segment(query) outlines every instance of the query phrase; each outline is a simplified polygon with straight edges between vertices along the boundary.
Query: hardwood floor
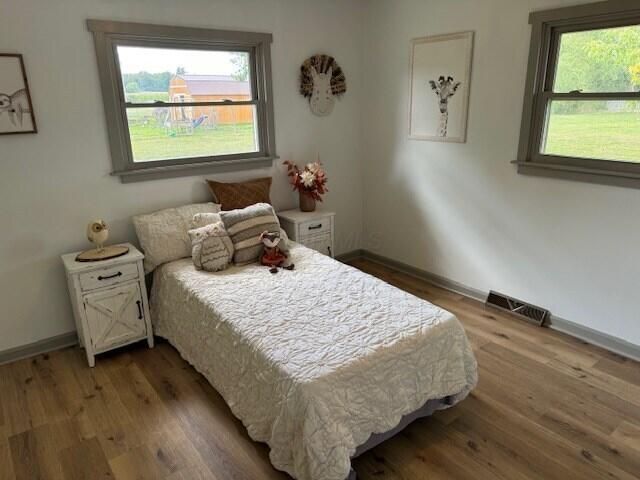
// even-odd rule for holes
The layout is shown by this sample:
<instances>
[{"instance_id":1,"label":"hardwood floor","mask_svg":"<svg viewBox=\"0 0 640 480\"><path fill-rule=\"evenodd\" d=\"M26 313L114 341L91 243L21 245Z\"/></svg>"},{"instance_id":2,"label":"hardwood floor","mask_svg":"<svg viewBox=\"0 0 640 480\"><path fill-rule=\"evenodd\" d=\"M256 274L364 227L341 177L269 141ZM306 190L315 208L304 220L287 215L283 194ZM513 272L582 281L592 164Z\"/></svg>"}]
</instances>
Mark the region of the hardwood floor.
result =
<instances>
[{"instance_id":1,"label":"hardwood floor","mask_svg":"<svg viewBox=\"0 0 640 480\"><path fill-rule=\"evenodd\" d=\"M401 433L353 462L360 479L599 479L631 479L640 476L640 365L562 334L523 323L497 311L487 310L479 303L368 261L358 260L352 265L456 313L463 323L478 357L480 382L473 394L456 407L414 423ZM186 364L172 347L161 341L153 351L142 344L98 357L95 369L88 369L83 353L75 347L0 366L0 479L168 479L172 480L227 479L288 479L270 466L267 446L252 442L241 424L207 381Z\"/></svg>"}]
</instances>

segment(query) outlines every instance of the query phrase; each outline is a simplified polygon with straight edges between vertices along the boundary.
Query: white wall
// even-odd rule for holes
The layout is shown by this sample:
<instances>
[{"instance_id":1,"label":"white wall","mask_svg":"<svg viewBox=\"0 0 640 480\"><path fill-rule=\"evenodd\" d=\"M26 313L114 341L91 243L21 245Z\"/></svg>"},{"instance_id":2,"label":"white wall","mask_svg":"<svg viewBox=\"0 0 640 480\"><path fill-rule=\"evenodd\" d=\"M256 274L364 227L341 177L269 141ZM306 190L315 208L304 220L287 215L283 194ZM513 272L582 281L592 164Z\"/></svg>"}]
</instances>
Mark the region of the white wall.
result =
<instances>
[{"instance_id":1,"label":"white wall","mask_svg":"<svg viewBox=\"0 0 640 480\"><path fill-rule=\"evenodd\" d=\"M365 224L363 247L482 290L495 289L546 306L556 315L640 345L640 316L638 312L640 223L633 216L640 206L640 191L517 175L510 161L516 157L529 40L528 11L577 3L563 0L257 0L57 0L1 0L0 50L24 53L40 133L0 138L0 351L74 330L59 254L87 247L83 230L88 219L101 215L111 224L113 241L136 240L129 220L133 214L210 198L201 177L188 177L124 185L108 175L111 167L92 39L83 22L93 18L272 32L278 154L300 162L311 160L319 150L330 177L326 206L337 211L338 253L360 248L361 224ZM409 41L414 37L467 30L476 31L467 144L407 141ZM347 74L349 90L328 119L314 118L297 92L298 65L306 56L322 51L335 55ZM278 209L296 205L279 164L272 169L214 176L225 181L273 174L272 200Z\"/></svg>"},{"instance_id":2,"label":"white wall","mask_svg":"<svg viewBox=\"0 0 640 480\"><path fill-rule=\"evenodd\" d=\"M365 33L368 46L364 68L365 87L363 160L366 168L364 247L392 258L485 291L493 289L548 307L553 314L640 345L640 224L637 213L640 208L640 190L611 187L517 175L511 161L516 159L530 34L527 14L532 10L571 5L580 2L556 0L373 0L366 12ZM476 31L467 143L458 145L407 140L409 48L410 38L468 30Z\"/></svg>"},{"instance_id":3,"label":"white wall","mask_svg":"<svg viewBox=\"0 0 640 480\"><path fill-rule=\"evenodd\" d=\"M282 158L305 162L313 160L318 150L328 171L330 192L326 197L326 207L337 211L337 253L359 248L362 219L362 189L358 124L361 93L361 3L357 0L245 0L241 2L232 0L0 0L0 50L24 54L39 130L37 135L0 136L0 351L74 330L60 254L89 247L83 235L87 221L100 216L109 222L113 242L136 240L129 218L135 214L192 202L210 200L202 177L189 177L124 185L109 175L111 166L92 36L86 31L85 19L94 18L189 26L271 32L275 38L272 46L277 148ZM328 118L313 117L305 100L297 93L298 66L306 57L319 52L333 54L346 72L349 90ZM223 181L274 175L272 199L277 209L296 206L296 197L290 191L280 164L271 169L214 176Z\"/></svg>"}]
</instances>

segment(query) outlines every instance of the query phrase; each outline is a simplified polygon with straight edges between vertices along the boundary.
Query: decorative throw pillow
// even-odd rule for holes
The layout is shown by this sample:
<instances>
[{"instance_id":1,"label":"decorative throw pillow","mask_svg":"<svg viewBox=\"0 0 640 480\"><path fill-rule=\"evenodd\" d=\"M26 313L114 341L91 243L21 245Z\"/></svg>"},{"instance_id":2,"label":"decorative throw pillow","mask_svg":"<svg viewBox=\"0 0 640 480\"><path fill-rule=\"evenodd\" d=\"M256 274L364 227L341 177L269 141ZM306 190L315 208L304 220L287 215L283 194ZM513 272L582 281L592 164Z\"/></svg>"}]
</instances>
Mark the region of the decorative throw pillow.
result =
<instances>
[{"instance_id":1,"label":"decorative throw pillow","mask_svg":"<svg viewBox=\"0 0 640 480\"><path fill-rule=\"evenodd\" d=\"M215 223L222 221L219 213L196 213L190 223L190 230L199 228Z\"/></svg>"},{"instance_id":2,"label":"decorative throw pillow","mask_svg":"<svg viewBox=\"0 0 640 480\"><path fill-rule=\"evenodd\" d=\"M219 222L207 225L201 228L193 229L188 232L192 245L192 258L196 269L213 272L225 269L232 260L234 249L232 242L225 229L223 224L220 220Z\"/></svg>"},{"instance_id":3,"label":"decorative throw pillow","mask_svg":"<svg viewBox=\"0 0 640 480\"><path fill-rule=\"evenodd\" d=\"M224 183L211 180L207 180L215 202L221 204L221 209L225 211L244 208L257 203L271 203L269 194L272 180L271 177L262 178L238 183Z\"/></svg>"},{"instance_id":4,"label":"decorative throw pillow","mask_svg":"<svg viewBox=\"0 0 640 480\"><path fill-rule=\"evenodd\" d=\"M152 213L133 217L133 222L140 245L145 253L144 267L145 273L149 273L162 264L175 260L191 256L191 243L187 232L194 215L198 213L215 213L220 211L220 206L213 203L205 203L203 204L195 204L162 210Z\"/></svg>"},{"instance_id":5,"label":"decorative throw pillow","mask_svg":"<svg viewBox=\"0 0 640 480\"><path fill-rule=\"evenodd\" d=\"M220 212L221 219L230 238L233 243L234 249L233 263L241 265L256 261L261 255L263 248L260 236L264 231L279 231L280 227L279 222L271 205L264 203L260 203L241 209Z\"/></svg>"}]
</instances>

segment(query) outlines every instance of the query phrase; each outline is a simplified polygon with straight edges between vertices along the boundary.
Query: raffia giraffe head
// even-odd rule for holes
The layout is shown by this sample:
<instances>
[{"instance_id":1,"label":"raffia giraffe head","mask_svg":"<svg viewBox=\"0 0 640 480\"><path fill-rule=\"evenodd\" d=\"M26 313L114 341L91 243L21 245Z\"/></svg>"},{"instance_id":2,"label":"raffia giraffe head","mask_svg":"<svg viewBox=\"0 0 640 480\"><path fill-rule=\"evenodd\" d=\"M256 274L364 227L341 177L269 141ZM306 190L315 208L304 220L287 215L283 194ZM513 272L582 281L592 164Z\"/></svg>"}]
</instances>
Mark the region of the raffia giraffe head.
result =
<instances>
[{"instance_id":1,"label":"raffia giraffe head","mask_svg":"<svg viewBox=\"0 0 640 480\"><path fill-rule=\"evenodd\" d=\"M462 82L454 82L454 79L449 75L445 80L445 76L440 76L437 83L433 80L429 81L431 88L435 93L438 96L440 112L443 113L447 112L449 98L455 94L461 83Z\"/></svg>"}]
</instances>

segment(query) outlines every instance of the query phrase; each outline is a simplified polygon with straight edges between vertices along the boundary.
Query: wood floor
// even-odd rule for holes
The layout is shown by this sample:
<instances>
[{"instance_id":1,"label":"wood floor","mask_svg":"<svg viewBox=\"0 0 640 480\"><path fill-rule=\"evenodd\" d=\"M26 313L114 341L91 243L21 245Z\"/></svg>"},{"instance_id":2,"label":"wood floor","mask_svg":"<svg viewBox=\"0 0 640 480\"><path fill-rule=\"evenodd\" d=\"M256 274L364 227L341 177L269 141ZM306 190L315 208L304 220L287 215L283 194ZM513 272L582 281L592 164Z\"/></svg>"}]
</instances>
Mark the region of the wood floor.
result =
<instances>
[{"instance_id":1,"label":"wood floor","mask_svg":"<svg viewBox=\"0 0 640 480\"><path fill-rule=\"evenodd\" d=\"M355 261L353 265L458 314L471 340L479 363L480 384L470 397L455 407L410 425L405 431L353 462L360 479L600 479L631 479L640 476L640 365L556 332L531 326L491 310L485 310L481 304L367 261ZM79 348L69 348L0 367L0 479L155 479L188 480L211 479L288 479L269 465L267 447L250 441L242 424L233 417L221 398L167 343L159 343L153 351L142 344L98 357L96 369L89 369Z\"/></svg>"}]
</instances>

